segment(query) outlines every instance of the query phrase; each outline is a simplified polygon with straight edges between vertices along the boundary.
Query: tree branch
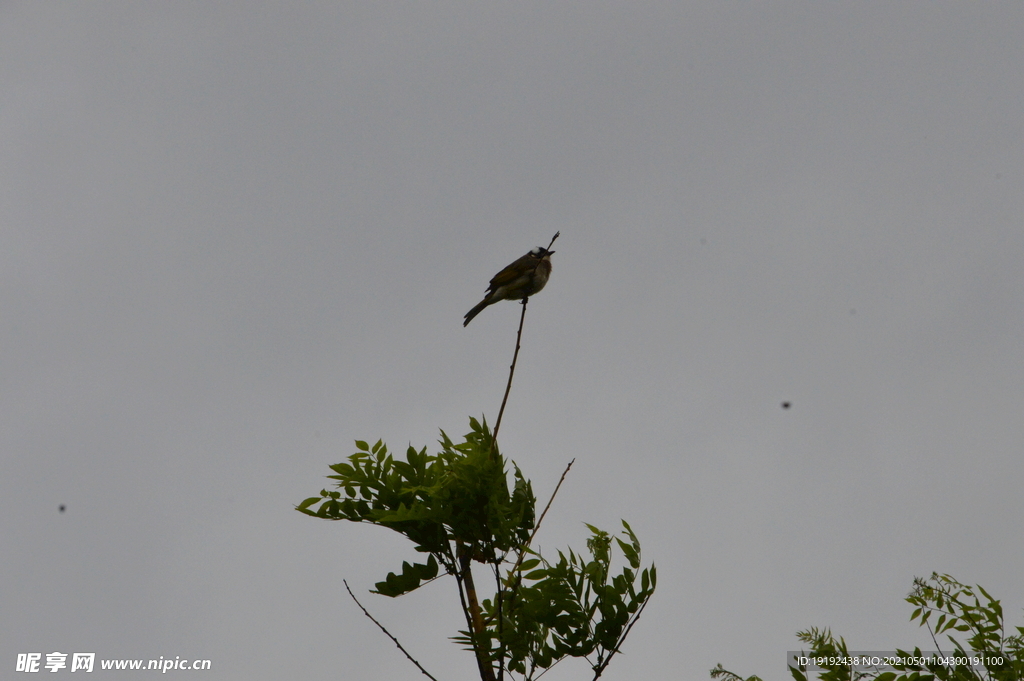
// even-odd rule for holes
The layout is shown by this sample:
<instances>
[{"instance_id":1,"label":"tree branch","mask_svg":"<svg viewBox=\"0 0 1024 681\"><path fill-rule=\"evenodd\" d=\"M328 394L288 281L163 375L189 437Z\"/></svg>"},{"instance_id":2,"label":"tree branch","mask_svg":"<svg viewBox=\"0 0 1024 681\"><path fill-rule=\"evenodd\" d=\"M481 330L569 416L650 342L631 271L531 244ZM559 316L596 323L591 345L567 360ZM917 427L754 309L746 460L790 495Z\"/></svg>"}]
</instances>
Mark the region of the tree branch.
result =
<instances>
[{"instance_id":1,"label":"tree branch","mask_svg":"<svg viewBox=\"0 0 1024 681\"><path fill-rule=\"evenodd\" d=\"M467 618L470 620L473 649L476 656L482 681L495 681L494 670L484 651L481 647L481 640L486 632L471 570L472 556L465 552L465 545L459 542L457 552L463 555L459 556L461 581L465 588L466 599L468 603Z\"/></svg>"},{"instance_id":2,"label":"tree branch","mask_svg":"<svg viewBox=\"0 0 1024 681\"><path fill-rule=\"evenodd\" d=\"M596 681L601 676L615 654L619 652L619 648L623 643L632 628L639 619L649 600L645 600L622 633L606 659L594 670L596 675L592 678Z\"/></svg>"},{"instance_id":3,"label":"tree branch","mask_svg":"<svg viewBox=\"0 0 1024 681\"><path fill-rule=\"evenodd\" d=\"M438 680L424 669L417 660L412 657L400 643L397 638L390 633L381 623L374 618L358 600L354 595L347 582L343 578L343 583L350 596L356 603L368 618L382 630L396 645L415 666L425 675L434 681Z\"/></svg>"},{"instance_id":4,"label":"tree branch","mask_svg":"<svg viewBox=\"0 0 1024 681\"><path fill-rule=\"evenodd\" d=\"M510 392L517 360L521 345L521 338L525 319L526 307L529 297L523 299L522 304L522 311L517 336L513 359L510 368L510 373L498 416L492 436L492 452L497 452L497 437L506 405Z\"/></svg>"},{"instance_id":5,"label":"tree branch","mask_svg":"<svg viewBox=\"0 0 1024 681\"><path fill-rule=\"evenodd\" d=\"M516 571L524 560L525 553L531 544L542 522L561 486L575 459L572 459L563 472L558 483L526 543L520 552L519 557L509 573L512 573Z\"/></svg>"}]
</instances>

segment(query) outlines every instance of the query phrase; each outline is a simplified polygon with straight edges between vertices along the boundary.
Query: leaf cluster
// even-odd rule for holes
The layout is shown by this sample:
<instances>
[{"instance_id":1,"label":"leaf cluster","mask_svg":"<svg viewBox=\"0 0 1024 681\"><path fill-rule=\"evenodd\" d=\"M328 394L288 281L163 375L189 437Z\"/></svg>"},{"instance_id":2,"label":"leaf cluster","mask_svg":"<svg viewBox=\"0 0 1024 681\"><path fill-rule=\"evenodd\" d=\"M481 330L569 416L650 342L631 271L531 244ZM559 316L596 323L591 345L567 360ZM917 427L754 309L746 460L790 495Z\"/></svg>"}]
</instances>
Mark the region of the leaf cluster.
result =
<instances>
[{"instance_id":1,"label":"leaf cluster","mask_svg":"<svg viewBox=\"0 0 1024 681\"><path fill-rule=\"evenodd\" d=\"M895 657L925 659L924 664L903 664L894 666L895 672L857 668L839 664L824 667L818 674L820 681L857 681L864 678L880 681L1024 681L1024 627L1016 627L1017 634L1006 635L1001 604L979 585L971 588L949 575L933 573L929 579L915 578L913 589L906 601L915 607L910 619L928 628L940 656L962 661L976 660L981 664L943 664L929 661L918 647L911 652L896 648ZM836 639L828 629L811 629L797 633L798 639L810 645L809 656L824 658L848 658L850 653L844 638ZM717 666L711 673L713 678L723 677L730 681L743 681L740 677ZM790 673L796 681L807 681L807 668L790 666ZM945 653L939 639L942 635L953 648ZM954 633L971 634L964 643L955 637ZM759 681L755 676L746 681Z\"/></svg>"},{"instance_id":2,"label":"leaf cluster","mask_svg":"<svg viewBox=\"0 0 1024 681\"><path fill-rule=\"evenodd\" d=\"M625 520L621 539L590 525L586 557L568 549L551 562L529 547L536 528L536 500L530 483L514 463L510 467L499 453L485 420L470 419L471 431L456 444L442 430L438 454L408 447L404 460L391 456L385 444L356 441L356 452L345 462L331 466L336 487L304 500L296 510L321 519L370 523L396 531L409 539L417 552L427 554L426 560L408 562L374 586L377 593L393 597L407 593L436 578L441 569L456 578L469 627L452 638L475 652L484 678L495 678L487 669L519 674L531 680L565 657L594 657L590 660L595 679L600 676L643 611L657 584L654 565L641 570L640 542ZM497 586L493 596L477 602L471 571L472 562L487 564ZM613 576L613 545L621 552L626 564Z\"/></svg>"},{"instance_id":3,"label":"leaf cluster","mask_svg":"<svg viewBox=\"0 0 1024 681\"><path fill-rule=\"evenodd\" d=\"M532 550L527 552L533 557L522 562L519 569L505 573L504 588L499 595L500 601L484 600L484 612L488 623L486 648L505 656L507 670L533 678L538 670L546 669L565 657L594 657L590 665L598 678L626 637L654 592L657 576L655 566L641 570L640 543L627 522L623 521L625 539L613 538L628 563L617 575L611 577L612 535L588 524L591 535L587 542L589 558L571 551L558 553L558 560L551 563ZM469 643L468 632L461 632L460 641Z\"/></svg>"},{"instance_id":4,"label":"leaf cluster","mask_svg":"<svg viewBox=\"0 0 1024 681\"><path fill-rule=\"evenodd\" d=\"M396 531L412 541L417 552L430 554L426 563L404 564L402 574L389 573L385 580L376 584L376 593L394 597L410 592L437 576L439 563L451 575L459 571L459 556L467 555L481 562L500 562L509 551L527 540L534 525L536 500L531 485L514 464L514 480L510 490L504 461L495 448L485 421L470 420L471 432L457 445L442 430L441 451L435 456L409 446L404 461L394 458L379 439L372 447L366 441L356 441L357 452L350 456L347 463L331 465L338 490L321 490L320 496L305 499L296 510L322 519L372 523Z\"/></svg>"},{"instance_id":5,"label":"leaf cluster","mask_svg":"<svg viewBox=\"0 0 1024 681\"><path fill-rule=\"evenodd\" d=\"M920 626L928 626L938 649L943 650L936 636L943 634L953 647L949 655L956 658L977 657L982 663L979 668L966 665L949 667L940 665L907 666L904 671L927 672L921 678L933 677L942 681L949 679L991 679L997 681L1017 681L1024 678L1024 627L1016 627L1017 634L1006 636L1003 613L1000 601L995 599L980 585L971 587L961 583L950 575L933 573L929 579L915 578L913 590L905 600L916 607L911 616L911 621L918 620ZM950 631L970 634L965 643L958 640ZM893 674L892 679L901 681L909 676L905 674L898 677ZM978 592L985 598L984 602L977 596ZM920 649L915 649L915 654L920 657ZM907 655L902 651L898 651L898 655ZM1002 660L1001 664L992 660ZM932 621L931 616L937 613Z\"/></svg>"},{"instance_id":6,"label":"leaf cluster","mask_svg":"<svg viewBox=\"0 0 1024 681\"><path fill-rule=\"evenodd\" d=\"M797 633L798 639L811 646L810 656L830 658L846 658L850 655L848 647L845 641L841 636L837 641L829 629L820 630L812 627L811 629ZM873 678L878 675L870 671L858 670L848 665L838 664L826 664L818 677L820 681L856 681ZM790 673L796 681L807 681L806 670L804 664L797 667L789 666Z\"/></svg>"}]
</instances>

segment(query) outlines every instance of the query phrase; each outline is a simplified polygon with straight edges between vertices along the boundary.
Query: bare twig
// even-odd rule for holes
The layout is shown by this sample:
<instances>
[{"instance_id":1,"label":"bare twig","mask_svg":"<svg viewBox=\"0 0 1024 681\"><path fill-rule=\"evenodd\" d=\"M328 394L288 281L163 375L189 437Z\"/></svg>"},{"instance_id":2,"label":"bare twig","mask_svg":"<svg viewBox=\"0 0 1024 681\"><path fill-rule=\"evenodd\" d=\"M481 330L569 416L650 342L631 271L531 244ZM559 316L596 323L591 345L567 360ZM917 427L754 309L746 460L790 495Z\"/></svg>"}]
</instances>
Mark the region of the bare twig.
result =
<instances>
[{"instance_id":1,"label":"bare twig","mask_svg":"<svg viewBox=\"0 0 1024 681\"><path fill-rule=\"evenodd\" d=\"M554 235L549 243L549 246L545 249L550 251L551 247L555 241L560 235L560 231L556 231L556 234Z\"/></svg>"},{"instance_id":2,"label":"bare twig","mask_svg":"<svg viewBox=\"0 0 1024 681\"><path fill-rule=\"evenodd\" d=\"M540 527L542 522L561 486L575 459L572 459L563 472L549 500L535 526L528 540L520 553L519 557L509 573L514 573L522 563L525 556L526 549L528 549Z\"/></svg>"},{"instance_id":3,"label":"bare twig","mask_svg":"<svg viewBox=\"0 0 1024 681\"><path fill-rule=\"evenodd\" d=\"M522 304L522 311L517 336L513 359L510 368L510 373L498 416L492 436L492 452L497 452L497 437L505 408L510 392L517 360L521 345L521 337L525 319L526 309L529 297L523 299Z\"/></svg>"},{"instance_id":4,"label":"bare twig","mask_svg":"<svg viewBox=\"0 0 1024 681\"><path fill-rule=\"evenodd\" d=\"M374 618L358 600L354 595L347 582L343 578L343 583L350 596L356 603L368 618L382 630L396 645L415 666L425 675L434 681L438 680L424 669L417 660L415 660L401 644L396 637L391 634L381 623Z\"/></svg>"}]
</instances>

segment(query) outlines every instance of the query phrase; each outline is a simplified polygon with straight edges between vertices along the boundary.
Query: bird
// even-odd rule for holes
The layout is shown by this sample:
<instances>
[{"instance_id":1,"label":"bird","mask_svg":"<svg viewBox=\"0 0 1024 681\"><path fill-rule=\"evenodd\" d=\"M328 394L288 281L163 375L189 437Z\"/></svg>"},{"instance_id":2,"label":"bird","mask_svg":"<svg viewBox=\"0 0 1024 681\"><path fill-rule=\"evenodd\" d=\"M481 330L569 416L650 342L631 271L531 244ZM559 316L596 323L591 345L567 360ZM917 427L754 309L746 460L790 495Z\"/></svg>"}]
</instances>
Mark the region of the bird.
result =
<instances>
[{"instance_id":1,"label":"bird","mask_svg":"<svg viewBox=\"0 0 1024 681\"><path fill-rule=\"evenodd\" d=\"M464 327L486 307L503 300L523 300L543 289L547 282L552 268L550 257L554 251L538 246L503 269L491 279L484 299L465 314Z\"/></svg>"}]
</instances>

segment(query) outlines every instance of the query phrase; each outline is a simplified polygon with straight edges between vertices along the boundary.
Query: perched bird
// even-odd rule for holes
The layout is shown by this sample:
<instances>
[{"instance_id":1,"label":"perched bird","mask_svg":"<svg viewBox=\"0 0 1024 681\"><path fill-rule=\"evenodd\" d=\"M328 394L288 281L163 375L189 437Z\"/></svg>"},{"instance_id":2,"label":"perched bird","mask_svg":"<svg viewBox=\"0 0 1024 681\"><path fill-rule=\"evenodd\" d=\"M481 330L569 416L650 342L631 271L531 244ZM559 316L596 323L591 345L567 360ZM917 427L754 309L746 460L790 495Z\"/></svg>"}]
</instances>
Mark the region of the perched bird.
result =
<instances>
[{"instance_id":1,"label":"perched bird","mask_svg":"<svg viewBox=\"0 0 1024 681\"><path fill-rule=\"evenodd\" d=\"M487 293L482 301L465 314L464 326L468 325L470 321L486 307L502 300L523 300L543 289L547 282L552 268L550 256L555 252L542 247L537 247L507 266L491 279Z\"/></svg>"}]
</instances>

